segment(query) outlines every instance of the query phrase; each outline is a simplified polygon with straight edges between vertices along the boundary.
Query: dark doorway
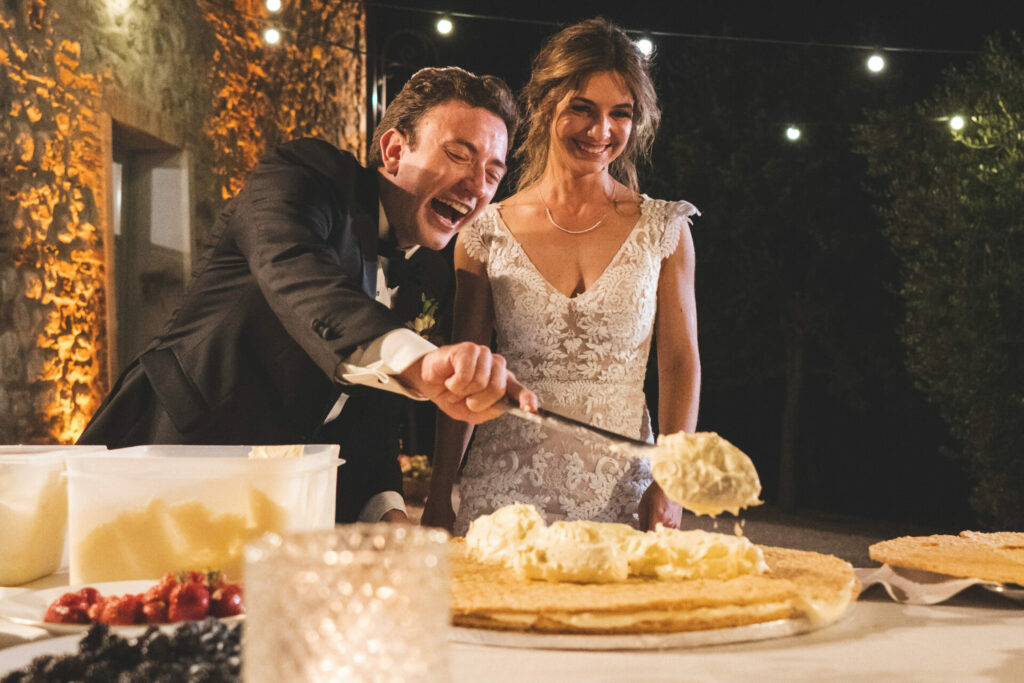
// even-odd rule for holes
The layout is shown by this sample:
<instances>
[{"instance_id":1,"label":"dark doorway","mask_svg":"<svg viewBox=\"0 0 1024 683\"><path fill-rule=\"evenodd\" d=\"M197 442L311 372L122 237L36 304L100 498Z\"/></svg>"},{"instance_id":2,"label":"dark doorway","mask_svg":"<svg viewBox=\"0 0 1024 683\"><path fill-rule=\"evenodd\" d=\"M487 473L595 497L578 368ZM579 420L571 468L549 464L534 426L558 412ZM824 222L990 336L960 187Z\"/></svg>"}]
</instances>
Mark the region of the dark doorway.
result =
<instances>
[{"instance_id":1,"label":"dark doorway","mask_svg":"<svg viewBox=\"0 0 1024 683\"><path fill-rule=\"evenodd\" d=\"M179 304L189 277L191 262L191 200L188 157L184 151L136 129L115 122L113 128L113 228L115 239L114 278L116 298L117 355L115 373L119 373L162 329L168 318Z\"/></svg>"}]
</instances>

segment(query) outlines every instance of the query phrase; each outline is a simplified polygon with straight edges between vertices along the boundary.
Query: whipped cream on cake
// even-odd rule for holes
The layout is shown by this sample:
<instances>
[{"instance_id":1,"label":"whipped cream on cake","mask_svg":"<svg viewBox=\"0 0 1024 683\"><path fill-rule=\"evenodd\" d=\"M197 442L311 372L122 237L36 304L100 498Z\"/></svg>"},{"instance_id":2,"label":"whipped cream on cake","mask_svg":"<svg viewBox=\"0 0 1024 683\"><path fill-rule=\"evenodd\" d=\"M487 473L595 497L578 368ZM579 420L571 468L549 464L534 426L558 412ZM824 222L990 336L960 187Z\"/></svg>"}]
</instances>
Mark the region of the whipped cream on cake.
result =
<instances>
[{"instance_id":1,"label":"whipped cream on cake","mask_svg":"<svg viewBox=\"0 0 1024 683\"><path fill-rule=\"evenodd\" d=\"M483 563L503 565L513 570L518 577L556 582L595 583L621 582L631 578L686 579L729 579L748 574L763 574L769 571L760 549L745 538L696 530L683 531L661 527L652 532L642 532L623 524L583 521L560 521L547 525L533 506L522 504L507 506L473 521L466 536L467 549L472 558Z\"/></svg>"},{"instance_id":2,"label":"whipped cream on cake","mask_svg":"<svg viewBox=\"0 0 1024 683\"><path fill-rule=\"evenodd\" d=\"M687 532L651 532L646 536L621 525L596 525L590 522L543 525L527 506L517 506L513 512L503 507L503 525L479 524L471 537L452 539L452 623L463 628L566 634L654 634L729 628L791 619L806 620L801 629L817 628L843 617L860 589L851 565L835 557L805 551L759 546L736 553L743 539L729 552L722 544L693 542L701 536ZM518 539L511 551L493 552L503 531L513 531ZM648 543L632 543L638 536L649 539Z\"/></svg>"}]
</instances>

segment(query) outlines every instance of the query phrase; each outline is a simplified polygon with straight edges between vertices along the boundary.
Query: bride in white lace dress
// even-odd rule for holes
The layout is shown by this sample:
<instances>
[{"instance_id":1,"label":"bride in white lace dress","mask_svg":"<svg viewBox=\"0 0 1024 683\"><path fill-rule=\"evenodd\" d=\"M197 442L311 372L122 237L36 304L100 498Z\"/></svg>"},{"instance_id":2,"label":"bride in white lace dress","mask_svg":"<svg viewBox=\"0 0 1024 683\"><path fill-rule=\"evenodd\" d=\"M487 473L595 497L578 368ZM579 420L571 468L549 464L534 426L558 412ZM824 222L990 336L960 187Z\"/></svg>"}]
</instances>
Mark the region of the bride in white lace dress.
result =
<instances>
[{"instance_id":1,"label":"bride in white lace dress","mask_svg":"<svg viewBox=\"0 0 1024 683\"><path fill-rule=\"evenodd\" d=\"M494 331L498 350L521 383L535 391L544 407L613 431L649 441L652 433L643 386L652 337L656 338L659 368L659 430L664 433L695 429L700 377L693 284L694 256L689 226L696 209L688 203L657 200L637 193L634 160L649 147L660 117L646 59L623 32L606 20L594 19L569 27L552 38L537 57L524 96L529 118L527 136L517 154L524 161L516 195L487 209L461 235L456 246L457 290L453 341L489 342ZM470 425L440 417L432 483L423 521L464 534L471 520L512 502L533 503L547 520L588 519L652 528L658 522L678 528L682 511L652 482L648 461L612 451L604 441L553 431L509 415L478 425L462 476L457 518L451 504L452 483L471 433Z\"/></svg>"}]
</instances>

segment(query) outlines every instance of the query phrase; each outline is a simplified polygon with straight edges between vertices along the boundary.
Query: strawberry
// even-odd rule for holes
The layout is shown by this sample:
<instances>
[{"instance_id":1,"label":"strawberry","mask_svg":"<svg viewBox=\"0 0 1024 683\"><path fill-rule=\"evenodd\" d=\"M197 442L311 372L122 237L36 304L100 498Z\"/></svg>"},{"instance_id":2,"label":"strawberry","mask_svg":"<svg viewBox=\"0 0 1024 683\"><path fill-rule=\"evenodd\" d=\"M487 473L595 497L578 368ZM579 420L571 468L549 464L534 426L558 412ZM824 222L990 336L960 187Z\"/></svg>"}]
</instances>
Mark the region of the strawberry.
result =
<instances>
[{"instance_id":1,"label":"strawberry","mask_svg":"<svg viewBox=\"0 0 1024 683\"><path fill-rule=\"evenodd\" d=\"M87 613L90 622L98 622L104 606L109 599L99 596L97 601L88 606Z\"/></svg>"},{"instance_id":2,"label":"strawberry","mask_svg":"<svg viewBox=\"0 0 1024 683\"><path fill-rule=\"evenodd\" d=\"M174 573L168 573L156 584L148 589L145 593L143 599L145 603L156 601L168 602L172 590L178 583Z\"/></svg>"},{"instance_id":3,"label":"strawberry","mask_svg":"<svg viewBox=\"0 0 1024 683\"><path fill-rule=\"evenodd\" d=\"M54 606L63 606L79 608L87 607L88 605L78 593L65 593L55 600L52 604Z\"/></svg>"},{"instance_id":4,"label":"strawberry","mask_svg":"<svg viewBox=\"0 0 1024 683\"><path fill-rule=\"evenodd\" d=\"M80 589L77 594L85 604L87 606L92 605L102 599L98 589L91 587L85 587Z\"/></svg>"},{"instance_id":5,"label":"strawberry","mask_svg":"<svg viewBox=\"0 0 1024 683\"><path fill-rule=\"evenodd\" d=\"M54 623L101 623L121 625L201 620L208 616L225 617L234 616L244 612L241 585L228 583L220 571L184 571L176 573L169 573L142 594L104 597L94 587L85 587L76 592L63 594L50 604L43 620Z\"/></svg>"},{"instance_id":6,"label":"strawberry","mask_svg":"<svg viewBox=\"0 0 1024 683\"><path fill-rule=\"evenodd\" d=\"M199 583L201 584L205 582L206 575L202 572L193 570L189 570L185 571L179 571L176 575L177 582L180 584L191 583Z\"/></svg>"},{"instance_id":7,"label":"strawberry","mask_svg":"<svg viewBox=\"0 0 1024 683\"><path fill-rule=\"evenodd\" d=\"M168 608L168 616L170 622L194 620L202 620L209 614L210 602L210 595L208 589L200 582L190 581L174 588L171 592Z\"/></svg>"},{"instance_id":8,"label":"strawberry","mask_svg":"<svg viewBox=\"0 0 1024 683\"><path fill-rule=\"evenodd\" d=\"M142 605L138 596L129 594L119 597L113 597L106 600L99 615L98 622L113 625L130 625L144 622L144 616L142 612Z\"/></svg>"},{"instance_id":9,"label":"strawberry","mask_svg":"<svg viewBox=\"0 0 1024 683\"><path fill-rule=\"evenodd\" d=\"M161 600L145 602L142 606L142 612L146 623L163 623L168 621L168 607L167 603Z\"/></svg>"},{"instance_id":10,"label":"strawberry","mask_svg":"<svg viewBox=\"0 0 1024 683\"><path fill-rule=\"evenodd\" d=\"M60 605L55 602L49 606L43 620L50 623L78 624L85 623L89 623L89 618L85 610L77 606L71 605Z\"/></svg>"},{"instance_id":11,"label":"strawberry","mask_svg":"<svg viewBox=\"0 0 1024 683\"><path fill-rule=\"evenodd\" d=\"M224 584L212 594L211 598L210 615L217 617L229 617L244 613L242 587L237 584Z\"/></svg>"}]
</instances>

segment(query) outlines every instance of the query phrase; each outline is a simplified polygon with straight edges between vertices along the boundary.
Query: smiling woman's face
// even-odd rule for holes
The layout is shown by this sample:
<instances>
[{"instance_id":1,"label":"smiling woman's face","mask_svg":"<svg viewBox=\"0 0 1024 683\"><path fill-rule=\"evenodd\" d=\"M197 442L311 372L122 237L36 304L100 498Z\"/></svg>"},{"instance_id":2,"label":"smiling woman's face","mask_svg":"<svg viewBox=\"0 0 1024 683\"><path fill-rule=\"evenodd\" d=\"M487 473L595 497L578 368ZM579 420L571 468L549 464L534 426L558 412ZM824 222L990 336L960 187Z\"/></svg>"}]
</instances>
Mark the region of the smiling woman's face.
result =
<instances>
[{"instance_id":1,"label":"smiling woman's face","mask_svg":"<svg viewBox=\"0 0 1024 683\"><path fill-rule=\"evenodd\" d=\"M587 173L606 169L625 149L632 131L634 98L622 79L616 72L602 71L589 76L579 90L569 92L556 106L552 120L548 159L548 164L558 164L572 170Z\"/></svg>"},{"instance_id":2,"label":"smiling woman's face","mask_svg":"<svg viewBox=\"0 0 1024 683\"><path fill-rule=\"evenodd\" d=\"M398 191L385 205L385 211L400 246L420 245L433 249L441 249L490 202L506 170L505 161L508 141L506 125L502 119L491 111L456 101L449 101L436 106L424 115L417 127L414 146L397 130L391 129L381 137L383 169Z\"/></svg>"}]
</instances>

